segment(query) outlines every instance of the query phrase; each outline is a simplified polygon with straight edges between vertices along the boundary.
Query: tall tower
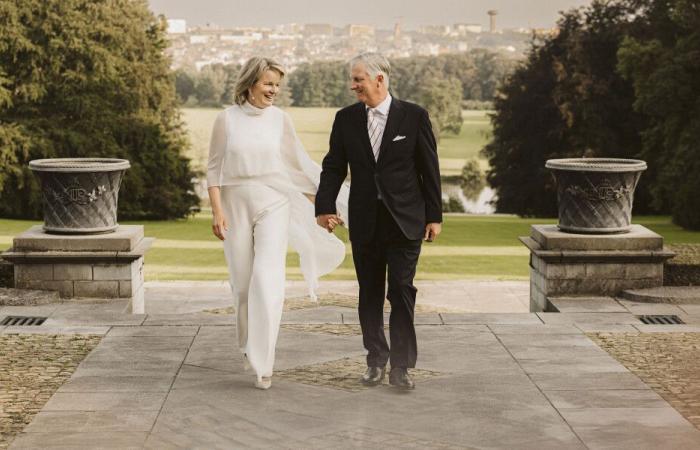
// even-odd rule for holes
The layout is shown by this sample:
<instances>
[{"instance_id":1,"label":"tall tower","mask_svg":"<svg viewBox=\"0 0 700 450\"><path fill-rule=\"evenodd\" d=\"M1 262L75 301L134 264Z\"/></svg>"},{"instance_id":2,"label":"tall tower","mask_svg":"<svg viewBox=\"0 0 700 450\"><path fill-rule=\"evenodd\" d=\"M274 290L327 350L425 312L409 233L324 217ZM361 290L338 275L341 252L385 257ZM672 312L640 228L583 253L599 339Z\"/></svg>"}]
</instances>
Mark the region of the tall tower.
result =
<instances>
[{"instance_id":1,"label":"tall tower","mask_svg":"<svg viewBox=\"0 0 700 450\"><path fill-rule=\"evenodd\" d=\"M487 12L490 17L490 32L495 34L496 30L496 17L499 11L495 10L490 10Z\"/></svg>"},{"instance_id":2,"label":"tall tower","mask_svg":"<svg viewBox=\"0 0 700 450\"><path fill-rule=\"evenodd\" d=\"M395 24L393 38L395 43L398 42L401 37L401 31L402 17L401 17L399 18L398 18Z\"/></svg>"}]
</instances>

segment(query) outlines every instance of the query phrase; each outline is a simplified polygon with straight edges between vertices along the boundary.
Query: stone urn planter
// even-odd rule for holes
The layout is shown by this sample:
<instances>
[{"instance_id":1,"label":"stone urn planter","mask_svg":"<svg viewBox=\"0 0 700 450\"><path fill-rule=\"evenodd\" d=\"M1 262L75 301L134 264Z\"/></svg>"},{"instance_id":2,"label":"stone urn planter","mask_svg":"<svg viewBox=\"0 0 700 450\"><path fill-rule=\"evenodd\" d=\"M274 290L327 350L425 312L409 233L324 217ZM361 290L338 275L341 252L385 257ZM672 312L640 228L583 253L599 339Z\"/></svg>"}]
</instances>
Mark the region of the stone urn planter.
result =
<instances>
[{"instance_id":1,"label":"stone urn planter","mask_svg":"<svg viewBox=\"0 0 700 450\"><path fill-rule=\"evenodd\" d=\"M557 186L559 229L566 232L593 234L624 233L631 229L631 215L634 191L642 172L647 168L646 162L640 160L605 158L575 158L573 159L552 159L547 161L545 167L552 170Z\"/></svg>"},{"instance_id":2,"label":"stone urn planter","mask_svg":"<svg viewBox=\"0 0 700 450\"><path fill-rule=\"evenodd\" d=\"M131 166L128 160L103 158L56 158L30 161L29 166L40 179L43 195L44 231L51 233L89 234L111 232L118 228L117 215L118 193L124 172Z\"/></svg>"}]
</instances>

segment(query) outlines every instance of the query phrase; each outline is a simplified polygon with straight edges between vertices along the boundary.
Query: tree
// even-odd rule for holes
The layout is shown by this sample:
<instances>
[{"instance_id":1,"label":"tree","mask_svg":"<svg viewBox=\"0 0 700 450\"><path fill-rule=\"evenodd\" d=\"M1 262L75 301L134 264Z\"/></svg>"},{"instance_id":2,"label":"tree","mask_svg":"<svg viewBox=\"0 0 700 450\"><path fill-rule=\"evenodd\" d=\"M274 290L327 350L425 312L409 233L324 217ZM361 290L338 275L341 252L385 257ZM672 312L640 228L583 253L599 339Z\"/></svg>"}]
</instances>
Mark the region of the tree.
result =
<instances>
[{"instance_id":1,"label":"tree","mask_svg":"<svg viewBox=\"0 0 700 450\"><path fill-rule=\"evenodd\" d=\"M197 99L200 106L208 106L213 107L220 106L223 102L226 92L228 76L224 69L224 65L219 64L208 65L203 68L197 78L194 95Z\"/></svg>"},{"instance_id":2,"label":"tree","mask_svg":"<svg viewBox=\"0 0 700 450\"><path fill-rule=\"evenodd\" d=\"M459 98L455 99L454 93L460 93L462 90L460 81L456 78L443 78L434 73L434 76L427 76L421 84L416 94L416 101L421 105L428 110L433 126L436 131L436 135L442 135L446 133L455 134L459 134L463 122L462 118L461 101Z\"/></svg>"},{"instance_id":3,"label":"tree","mask_svg":"<svg viewBox=\"0 0 700 450\"><path fill-rule=\"evenodd\" d=\"M641 133L644 128L644 118L633 109L634 93L632 85L617 72L617 54L624 37L640 32L634 20L635 9L626 1L596 1L589 6L564 13L558 22L559 34L541 41L534 41L526 61L508 78L495 102L496 114L491 118L494 128L492 140L482 152L490 161L491 169L487 175L488 182L497 192L496 211L527 216L556 216L556 188L551 175L544 167L546 159L572 157L613 157L638 158L641 154ZM642 177L635 196L635 212L651 212L649 186L653 183L654 175L651 171Z\"/></svg>"},{"instance_id":4,"label":"tree","mask_svg":"<svg viewBox=\"0 0 700 450\"><path fill-rule=\"evenodd\" d=\"M27 167L30 159L58 157L116 157L129 159L133 167L126 172L120 193L120 218L174 218L186 216L199 204L192 183L195 174L183 154L188 144L178 113L174 78L163 52L167 45L164 19L155 18L143 0L6 0L0 4L0 216L38 219L41 215L41 200L36 178Z\"/></svg>"},{"instance_id":5,"label":"tree","mask_svg":"<svg viewBox=\"0 0 700 450\"><path fill-rule=\"evenodd\" d=\"M479 161L475 158L467 161L462 169L460 179L460 186L466 198L472 199L476 199L485 186L485 178L480 166Z\"/></svg>"},{"instance_id":6,"label":"tree","mask_svg":"<svg viewBox=\"0 0 700 450\"><path fill-rule=\"evenodd\" d=\"M186 103L190 97L194 94L195 90L195 82L193 76L189 72L182 69L180 69L175 72L175 82L176 92L179 98L181 103Z\"/></svg>"},{"instance_id":7,"label":"tree","mask_svg":"<svg viewBox=\"0 0 700 450\"><path fill-rule=\"evenodd\" d=\"M700 132L700 67L698 63L700 52L700 7L697 2L688 0L648 0L634 2L639 8L637 15L646 32L625 39L619 51L619 68L625 78L633 83L635 94L634 108L647 119L648 125L643 132L643 156L658 175L655 179L652 188L654 204L660 208L666 205L670 208L674 222L683 227L700 230L700 148L697 143Z\"/></svg>"},{"instance_id":8,"label":"tree","mask_svg":"<svg viewBox=\"0 0 700 450\"><path fill-rule=\"evenodd\" d=\"M513 68L513 62L495 53L484 50L474 50L473 52L428 57L422 56L395 59L391 60L390 89L392 95L402 99L418 101L419 91L427 85L433 85L436 74L439 79L449 80L456 79L461 83L461 88L457 91L462 100L493 101L497 86ZM289 75L289 87L294 106L323 106L342 107L355 102L354 96L349 89L347 63L340 61L304 63ZM455 102L460 103L460 98L454 98Z\"/></svg>"}]
</instances>

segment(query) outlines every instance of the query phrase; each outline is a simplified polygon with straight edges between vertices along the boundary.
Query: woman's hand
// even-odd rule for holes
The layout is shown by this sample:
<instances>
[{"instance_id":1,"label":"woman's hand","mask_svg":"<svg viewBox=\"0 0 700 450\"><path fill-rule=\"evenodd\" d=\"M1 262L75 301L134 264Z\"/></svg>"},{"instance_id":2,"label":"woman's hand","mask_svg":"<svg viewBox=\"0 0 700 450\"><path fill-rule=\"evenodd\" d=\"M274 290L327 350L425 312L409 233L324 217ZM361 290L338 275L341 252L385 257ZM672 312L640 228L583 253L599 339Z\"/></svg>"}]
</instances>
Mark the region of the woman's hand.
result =
<instances>
[{"instance_id":1,"label":"woman's hand","mask_svg":"<svg viewBox=\"0 0 700 450\"><path fill-rule=\"evenodd\" d=\"M224 232L229 230L228 229L225 217L220 213L214 213L213 216L212 230L214 235L221 240L225 240Z\"/></svg>"}]
</instances>

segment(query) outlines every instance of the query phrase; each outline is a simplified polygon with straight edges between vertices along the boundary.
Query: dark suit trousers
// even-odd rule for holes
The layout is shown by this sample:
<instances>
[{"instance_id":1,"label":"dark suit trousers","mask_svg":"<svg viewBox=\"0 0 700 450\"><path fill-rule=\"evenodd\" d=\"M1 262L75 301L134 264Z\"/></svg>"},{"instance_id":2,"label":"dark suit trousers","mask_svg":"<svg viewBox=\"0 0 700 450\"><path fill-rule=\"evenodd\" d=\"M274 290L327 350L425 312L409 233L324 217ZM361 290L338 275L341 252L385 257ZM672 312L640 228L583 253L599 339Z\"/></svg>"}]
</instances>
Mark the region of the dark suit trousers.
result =
<instances>
[{"instance_id":1,"label":"dark suit trousers","mask_svg":"<svg viewBox=\"0 0 700 450\"><path fill-rule=\"evenodd\" d=\"M406 238L381 200L378 203L375 232L371 242L352 242L353 259L360 288L359 295L359 315L363 336L363 343L368 352L367 366L382 367L390 360L391 367L415 368L417 353L416 337L414 323L414 312L417 289L412 285L421 248L422 240L410 240ZM387 342L384 330L384 317L383 313L387 275L388 277L388 290L386 297L391 303L390 326L390 348Z\"/></svg>"}]
</instances>

